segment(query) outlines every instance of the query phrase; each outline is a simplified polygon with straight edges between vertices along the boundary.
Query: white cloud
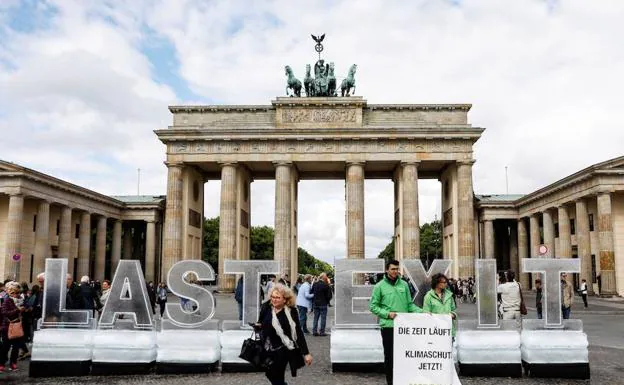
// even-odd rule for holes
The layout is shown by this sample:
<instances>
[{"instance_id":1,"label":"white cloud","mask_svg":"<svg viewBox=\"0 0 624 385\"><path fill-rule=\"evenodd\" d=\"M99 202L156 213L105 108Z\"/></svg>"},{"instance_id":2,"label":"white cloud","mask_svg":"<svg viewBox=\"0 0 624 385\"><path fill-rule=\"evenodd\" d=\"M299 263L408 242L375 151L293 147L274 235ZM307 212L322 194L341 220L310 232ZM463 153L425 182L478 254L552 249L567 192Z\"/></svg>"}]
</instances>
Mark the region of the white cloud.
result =
<instances>
[{"instance_id":1,"label":"white cloud","mask_svg":"<svg viewBox=\"0 0 624 385\"><path fill-rule=\"evenodd\" d=\"M505 193L505 166L508 166L510 193L527 193L591 164L622 155L624 109L620 93L624 86L624 47L618 37L624 35L623 2L615 0L592 3L582 0L504 2L489 0L453 2L449 1L309 1L305 7L289 1L247 2L161 1L105 2L53 1L61 8L44 29L28 33L9 31L0 46L0 101L1 157L30 166L106 193L135 193L136 168L142 168L144 193L165 193L164 149L151 130L166 127L171 119L165 105L179 101L172 87L154 81L154 65L140 48L154 33L173 45L181 79L203 101L239 104L266 103L284 91L283 65L290 64L301 78L305 65L316 59L309 33L326 33L324 57L336 64L337 75L344 76L350 64L358 63L357 92L371 103L472 103L471 124L487 129L475 146L474 184L476 193ZM314 254L328 258L343 254L345 246L343 182L305 182L300 182L300 243ZM366 181L366 255L374 256L385 246L392 231L392 184L387 181ZM273 224L274 187L270 180L253 182L252 224ZM421 223L440 215L438 181L420 182ZM219 182L206 184L206 215L218 215ZM0 20L6 20L5 7L0 6Z\"/></svg>"}]
</instances>

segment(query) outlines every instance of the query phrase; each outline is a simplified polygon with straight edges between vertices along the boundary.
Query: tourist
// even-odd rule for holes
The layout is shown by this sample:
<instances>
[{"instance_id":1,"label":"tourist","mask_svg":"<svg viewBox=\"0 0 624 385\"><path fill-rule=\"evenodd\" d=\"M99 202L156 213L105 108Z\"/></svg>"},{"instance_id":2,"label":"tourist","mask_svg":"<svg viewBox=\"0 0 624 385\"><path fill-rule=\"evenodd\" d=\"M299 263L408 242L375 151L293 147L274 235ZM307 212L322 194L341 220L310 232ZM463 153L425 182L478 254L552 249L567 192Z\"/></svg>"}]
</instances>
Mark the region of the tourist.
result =
<instances>
[{"instance_id":1,"label":"tourist","mask_svg":"<svg viewBox=\"0 0 624 385\"><path fill-rule=\"evenodd\" d=\"M24 337L9 339L8 333L9 323L20 319L20 315L24 311L24 307L16 305L19 303L21 288L19 283L11 281L5 284L5 290L8 296L4 300L0 308L1 320L0 324L2 340L2 346L0 350L0 373L4 372L9 351L11 351L9 362L9 370L13 371L17 370L17 361L20 348L25 347L24 341Z\"/></svg>"},{"instance_id":2,"label":"tourist","mask_svg":"<svg viewBox=\"0 0 624 385\"><path fill-rule=\"evenodd\" d=\"M540 279L536 279L535 281L536 295L536 304L537 318L542 320L543 316L543 312L542 314L543 307L542 302L543 294L542 283Z\"/></svg>"},{"instance_id":3,"label":"tourist","mask_svg":"<svg viewBox=\"0 0 624 385\"><path fill-rule=\"evenodd\" d=\"M570 319L571 308L573 299L573 289L571 285L567 281L567 274L562 272L561 277L561 289L562 307L562 311L563 319Z\"/></svg>"},{"instance_id":4,"label":"tourist","mask_svg":"<svg viewBox=\"0 0 624 385\"><path fill-rule=\"evenodd\" d=\"M273 364L264 372L272 385L287 385L285 381L285 372L287 364L290 364L291 374L295 378L297 369L305 365L311 365L312 359L300 324L297 310L295 306L295 299L292 290L283 284L276 284L269 293L270 300L263 304L256 327L260 329L261 339Z\"/></svg>"},{"instance_id":5,"label":"tourist","mask_svg":"<svg viewBox=\"0 0 624 385\"><path fill-rule=\"evenodd\" d=\"M311 287L310 283L312 279L312 275L306 274L297 294L296 303L299 314L299 321L302 328L304 334L309 334L309 331L307 327L307 314L312 308L312 303L311 299L315 296L311 292Z\"/></svg>"},{"instance_id":6,"label":"tourist","mask_svg":"<svg viewBox=\"0 0 624 385\"><path fill-rule=\"evenodd\" d=\"M156 302L156 290L152 281L149 281L147 285L147 293L149 298L150 304L152 310L152 314L156 314L155 310Z\"/></svg>"},{"instance_id":7,"label":"tourist","mask_svg":"<svg viewBox=\"0 0 624 385\"><path fill-rule=\"evenodd\" d=\"M582 279L581 285L580 286L579 293L580 293L584 303L584 307L587 308L588 306L587 298L588 292L587 284L586 279Z\"/></svg>"},{"instance_id":8,"label":"tourist","mask_svg":"<svg viewBox=\"0 0 624 385\"><path fill-rule=\"evenodd\" d=\"M157 293L157 299L159 306L160 313L160 317L162 318L165 311L167 299L167 290L164 283L162 281L159 285Z\"/></svg>"},{"instance_id":9,"label":"tourist","mask_svg":"<svg viewBox=\"0 0 624 385\"><path fill-rule=\"evenodd\" d=\"M369 308L372 313L378 317L381 330L381 334L384 353L384 361L387 384L391 385L393 381L393 361L394 319L398 313L408 313L423 312L413 302L407 283L399 277L399 261L393 260L386 263L386 272L382 280L374 286L372 296L369 303Z\"/></svg>"},{"instance_id":10,"label":"tourist","mask_svg":"<svg viewBox=\"0 0 624 385\"><path fill-rule=\"evenodd\" d=\"M104 307L109 297L111 287L111 283L110 281L105 279L106 280L103 280L101 285L102 291L100 298L100 302Z\"/></svg>"},{"instance_id":11,"label":"tourist","mask_svg":"<svg viewBox=\"0 0 624 385\"><path fill-rule=\"evenodd\" d=\"M423 312L434 314L450 314L454 322L457 318L456 309L456 304L454 300L452 291L448 289L448 279L442 272L437 274L434 274L431 280L431 289L426 294L423 300ZM456 331L453 321L453 339L455 336Z\"/></svg>"},{"instance_id":12,"label":"tourist","mask_svg":"<svg viewBox=\"0 0 624 385\"><path fill-rule=\"evenodd\" d=\"M25 338L26 342L32 342L33 332L37 329L37 325L38 321L41 317L42 313L42 308L41 306L43 293L40 290L39 285L33 285L30 295L24 304L25 309L24 315L28 315L29 319L27 323L25 317L23 317L23 323L28 325L24 330L25 334Z\"/></svg>"},{"instance_id":13,"label":"tourist","mask_svg":"<svg viewBox=\"0 0 624 385\"><path fill-rule=\"evenodd\" d=\"M325 336L327 335L325 331L326 326L327 310L333 295L329 284L329 280L326 273L322 273L319 277L319 280L312 286L311 293L313 296L313 310L314 314L313 323L313 336ZM320 321L320 329L319 326L319 319Z\"/></svg>"},{"instance_id":14,"label":"tourist","mask_svg":"<svg viewBox=\"0 0 624 385\"><path fill-rule=\"evenodd\" d=\"M99 298L94 288L90 283L89 277L85 275L81 277L81 282L79 287L80 297L80 304L78 308L86 310L90 310L93 312L102 308Z\"/></svg>"},{"instance_id":15,"label":"tourist","mask_svg":"<svg viewBox=\"0 0 624 385\"><path fill-rule=\"evenodd\" d=\"M275 284L275 275L270 275L267 283L265 292L266 292L268 296L272 289Z\"/></svg>"},{"instance_id":16,"label":"tourist","mask_svg":"<svg viewBox=\"0 0 624 385\"><path fill-rule=\"evenodd\" d=\"M70 310L81 309L82 306L81 301L82 301L81 296L81 290L79 286L74 282L71 274L66 274L66 309Z\"/></svg>"},{"instance_id":17,"label":"tourist","mask_svg":"<svg viewBox=\"0 0 624 385\"><path fill-rule=\"evenodd\" d=\"M519 324L521 321L521 303L522 299L520 290L521 290L519 283L515 281L515 273L511 270L506 272L505 277L506 282L499 284L497 290L501 301L502 319L505 320L516 320Z\"/></svg>"},{"instance_id":18,"label":"tourist","mask_svg":"<svg viewBox=\"0 0 624 385\"><path fill-rule=\"evenodd\" d=\"M244 283L243 280L244 276L241 276L238 281L235 290L234 296L236 303L237 301L238 313L238 318L241 322L242 321L243 317L243 287Z\"/></svg>"}]
</instances>

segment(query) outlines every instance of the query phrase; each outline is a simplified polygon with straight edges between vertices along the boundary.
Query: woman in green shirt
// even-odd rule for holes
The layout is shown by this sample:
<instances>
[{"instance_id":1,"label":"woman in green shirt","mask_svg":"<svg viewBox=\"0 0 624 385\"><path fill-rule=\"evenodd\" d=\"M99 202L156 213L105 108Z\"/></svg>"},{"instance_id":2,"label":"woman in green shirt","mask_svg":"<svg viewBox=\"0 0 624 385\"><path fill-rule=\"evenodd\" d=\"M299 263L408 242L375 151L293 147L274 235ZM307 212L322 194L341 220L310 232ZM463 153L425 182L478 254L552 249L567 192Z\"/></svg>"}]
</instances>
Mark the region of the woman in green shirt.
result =
<instances>
[{"instance_id":1,"label":"woman in green shirt","mask_svg":"<svg viewBox=\"0 0 624 385\"><path fill-rule=\"evenodd\" d=\"M453 338L455 335L455 321L457 317L456 310L456 304L451 291L447 289L448 281L447 277L444 274L440 273L432 276L431 285L432 289L428 291L424 298L423 305L423 312L435 314L450 314L453 320Z\"/></svg>"}]
</instances>

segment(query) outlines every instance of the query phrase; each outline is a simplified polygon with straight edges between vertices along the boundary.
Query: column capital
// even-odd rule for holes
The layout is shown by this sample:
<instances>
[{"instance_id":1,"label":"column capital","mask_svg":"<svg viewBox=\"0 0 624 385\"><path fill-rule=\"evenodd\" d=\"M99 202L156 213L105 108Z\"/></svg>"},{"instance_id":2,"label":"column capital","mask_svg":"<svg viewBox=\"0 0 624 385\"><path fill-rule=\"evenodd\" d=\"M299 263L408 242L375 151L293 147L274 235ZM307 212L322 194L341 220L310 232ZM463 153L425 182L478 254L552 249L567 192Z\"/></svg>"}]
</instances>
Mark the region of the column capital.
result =
<instances>
[{"instance_id":1,"label":"column capital","mask_svg":"<svg viewBox=\"0 0 624 385\"><path fill-rule=\"evenodd\" d=\"M289 167L293 166L293 162L291 161L274 161L272 162L275 167L282 166L289 166Z\"/></svg>"},{"instance_id":2,"label":"column capital","mask_svg":"<svg viewBox=\"0 0 624 385\"><path fill-rule=\"evenodd\" d=\"M348 166L353 165L362 165L362 166L366 164L366 161L362 160L353 160L349 161L347 161L344 163Z\"/></svg>"},{"instance_id":3,"label":"column capital","mask_svg":"<svg viewBox=\"0 0 624 385\"><path fill-rule=\"evenodd\" d=\"M420 165L421 161L420 160L416 160L414 161L402 161L400 162L400 166L403 167L409 165L413 165L417 167Z\"/></svg>"},{"instance_id":4,"label":"column capital","mask_svg":"<svg viewBox=\"0 0 624 385\"><path fill-rule=\"evenodd\" d=\"M469 160L456 160L457 165L462 165L471 166L475 164L476 162L476 160L471 159Z\"/></svg>"},{"instance_id":5,"label":"column capital","mask_svg":"<svg viewBox=\"0 0 624 385\"><path fill-rule=\"evenodd\" d=\"M180 167L180 168L184 166L184 164L183 162L175 161L164 161L166 162L162 162L169 168L174 167Z\"/></svg>"},{"instance_id":6,"label":"column capital","mask_svg":"<svg viewBox=\"0 0 624 385\"><path fill-rule=\"evenodd\" d=\"M25 198L24 194L20 193L22 192L18 192L16 193L10 193L8 194L10 198L14 198L12 197L19 198Z\"/></svg>"},{"instance_id":7,"label":"column capital","mask_svg":"<svg viewBox=\"0 0 624 385\"><path fill-rule=\"evenodd\" d=\"M222 168L228 166L237 166L238 164L238 162L233 161L231 162L218 162L218 165Z\"/></svg>"}]
</instances>

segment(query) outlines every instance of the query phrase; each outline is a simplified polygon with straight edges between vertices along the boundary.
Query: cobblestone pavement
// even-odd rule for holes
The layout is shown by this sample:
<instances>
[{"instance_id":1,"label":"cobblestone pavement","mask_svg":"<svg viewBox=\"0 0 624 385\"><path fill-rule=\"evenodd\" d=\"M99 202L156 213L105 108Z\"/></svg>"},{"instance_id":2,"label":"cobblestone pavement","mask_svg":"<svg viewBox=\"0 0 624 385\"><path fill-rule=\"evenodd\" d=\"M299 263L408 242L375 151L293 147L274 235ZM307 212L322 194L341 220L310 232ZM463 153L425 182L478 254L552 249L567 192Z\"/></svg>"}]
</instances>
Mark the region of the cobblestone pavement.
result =
<instances>
[{"instance_id":1,"label":"cobblestone pavement","mask_svg":"<svg viewBox=\"0 0 624 385\"><path fill-rule=\"evenodd\" d=\"M624 318L624 309L620 306L622 302L612 303L606 301L590 299L590 307L585 311L578 297L572 315L583 320L585 329L590 341L590 358L592 379L588 381L579 380L522 378L518 379L504 378L461 378L462 384L471 385L544 384L624 384L624 329L622 325ZM76 378L58 378L34 379L28 377L28 361L19 363L19 372L0 374L0 383L35 384L150 384L176 385L191 384L247 385L269 384L262 373L215 373L199 375L156 375L124 376L95 376ZM292 378L287 374L287 380L290 385L329 384L346 385L385 384L384 375L376 373L331 373L329 357L329 337L307 337L314 360L313 365L300 371L298 377ZM236 311L232 296L218 295L218 308L215 318L222 320L236 318ZM460 304L460 317L469 318L474 316L476 309L474 304ZM527 303L531 305L530 293L526 293ZM530 311L529 316L534 318L535 314Z\"/></svg>"}]
</instances>

